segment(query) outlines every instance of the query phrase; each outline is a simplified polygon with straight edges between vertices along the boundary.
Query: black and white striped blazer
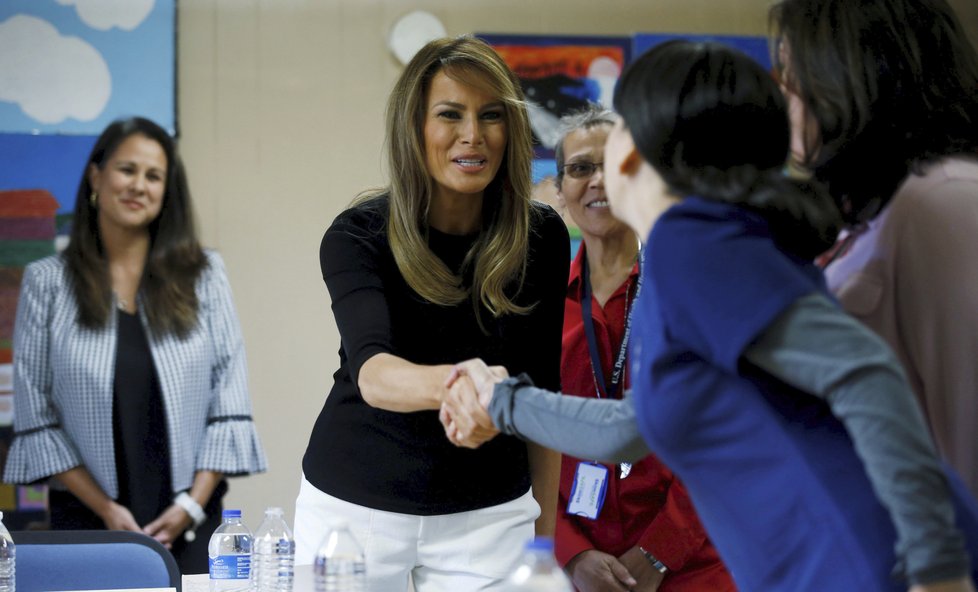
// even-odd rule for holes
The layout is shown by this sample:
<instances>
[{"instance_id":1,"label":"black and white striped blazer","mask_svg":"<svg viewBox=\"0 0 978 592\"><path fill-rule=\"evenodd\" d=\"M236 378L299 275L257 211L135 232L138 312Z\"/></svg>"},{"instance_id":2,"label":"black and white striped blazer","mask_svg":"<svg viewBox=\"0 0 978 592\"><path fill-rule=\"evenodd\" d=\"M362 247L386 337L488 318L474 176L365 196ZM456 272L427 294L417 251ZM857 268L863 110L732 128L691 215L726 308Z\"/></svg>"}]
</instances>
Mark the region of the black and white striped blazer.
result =
<instances>
[{"instance_id":1,"label":"black and white striped blazer","mask_svg":"<svg viewBox=\"0 0 978 592\"><path fill-rule=\"evenodd\" d=\"M116 313L103 329L91 330L78 325L78 308L61 255L54 255L29 264L24 273L15 322L13 347L14 409L14 434L3 477L7 483L31 483L78 466L85 466L109 497L118 498L112 418L117 329ZM208 265L196 284L199 306L197 327L183 340L171 335L159 338L149 331L141 300L139 308L162 391L174 492L190 488L196 470L211 470L234 476L265 471L267 463L252 419L243 342L223 261L217 253L207 250Z\"/></svg>"}]
</instances>

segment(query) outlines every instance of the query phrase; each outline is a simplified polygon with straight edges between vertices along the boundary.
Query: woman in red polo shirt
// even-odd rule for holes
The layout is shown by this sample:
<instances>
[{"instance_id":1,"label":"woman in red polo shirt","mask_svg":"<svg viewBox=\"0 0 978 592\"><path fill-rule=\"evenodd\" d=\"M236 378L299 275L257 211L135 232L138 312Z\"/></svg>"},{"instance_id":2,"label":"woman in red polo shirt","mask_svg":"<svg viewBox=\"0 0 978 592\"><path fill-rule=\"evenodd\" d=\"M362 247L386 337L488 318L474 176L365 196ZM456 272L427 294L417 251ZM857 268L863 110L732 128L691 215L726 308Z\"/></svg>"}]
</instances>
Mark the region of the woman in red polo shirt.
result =
<instances>
[{"instance_id":1,"label":"woman in red polo shirt","mask_svg":"<svg viewBox=\"0 0 978 592\"><path fill-rule=\"evenodd\" d=\"M667 592L735 590L734 584L700 523L685 488L653 454L634 464L608 465L564 455L556 517L555 553L580 592L661 590ZM598 398L619 398L628 381L625 364L628 335L628 313L639 286L639 242L633 230L610 214L604 186L603 147L616 118L610 110L591 105L562 119L556 150L558 195L584 238L570 271L564 314L561 373L562 392L576 396ZM575 487L584 488L590 479L604 487L605 494L599 504L583 504L574 500Z\"/></svg>"}]
</instances>

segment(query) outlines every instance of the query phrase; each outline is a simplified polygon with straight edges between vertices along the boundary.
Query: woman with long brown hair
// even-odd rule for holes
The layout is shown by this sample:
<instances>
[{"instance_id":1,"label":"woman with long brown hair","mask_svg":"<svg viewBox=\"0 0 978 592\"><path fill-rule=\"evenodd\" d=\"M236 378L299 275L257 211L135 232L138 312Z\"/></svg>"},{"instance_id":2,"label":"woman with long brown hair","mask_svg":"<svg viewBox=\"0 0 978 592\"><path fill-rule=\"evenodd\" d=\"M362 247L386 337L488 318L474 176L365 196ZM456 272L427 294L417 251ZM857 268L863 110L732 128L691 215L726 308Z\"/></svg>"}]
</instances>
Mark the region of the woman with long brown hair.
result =
<instances>
[{"instance_id":1,"label":"woman with long brown hair","mask_svg":"<svg viewBox=\"0 0 978 592\"><path fill-rule=\"evenodd\" d=\"M82 175L77 194L70 241L64 252L33 263L26 268L15 323L14 350L15 433L4 473L5 482L30 483L48 479L52 529L120 529L146 532L171 548L184 573L207 572L207 539L220 522L226 476L264 472L266 463L251 416L242 338L221 256L201 248L195 235L188 183L172 137L155 123L139 117L112 122L97 140Z\"/></svg>"},{"instance_id":2,"label":"woman with long brown hair","mask_svg":"<svg viewBox=\"0 0 978 592\"><path fill-rule=\"evenodd\" d=\"M417 53L395 84L387 107L387 145L390 185L383 190L367 194L336 218L321 241L321 266L342 344L334 385L313 430L303 462L303 478L296 506L297 563L309 563L331 519L346 518L366 553L368 588L380 592L406 590L410 576L417 590L496 590L526 541L536 532L552 535L559 455L506 436L477 451L459 450L444 439L438 417L452 363L474 355L530 375L555 389L559 384L561 330L569 248L566 226L551 208L530 202L531 133L519 80L487 44L470 36L432 41Z\"/></svg>"}]
</instances>

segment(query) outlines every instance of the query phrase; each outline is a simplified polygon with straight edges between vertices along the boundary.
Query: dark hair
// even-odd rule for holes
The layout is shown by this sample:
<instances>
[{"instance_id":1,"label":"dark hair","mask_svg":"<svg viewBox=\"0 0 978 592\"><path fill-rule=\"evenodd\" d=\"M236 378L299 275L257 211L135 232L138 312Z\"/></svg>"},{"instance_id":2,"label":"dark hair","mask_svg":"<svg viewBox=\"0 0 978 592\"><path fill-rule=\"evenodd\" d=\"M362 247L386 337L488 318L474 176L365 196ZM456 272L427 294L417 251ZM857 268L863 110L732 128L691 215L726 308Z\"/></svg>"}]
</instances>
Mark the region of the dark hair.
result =
<instances>
[{"instance_id":1,"label":"dark hair","mask_svg":"<svg viewBox=\"0 0 978 592\"><path fill-rule=\"evenodd\" d=\"M908 174L920 172L922 165L946 155L978 151L978 55L946 0L783 0L772 7L769 17L772 31L788 43L786 85L798 95L819 126L821 147L817 155L808 155L808 165L826 185L849 221L867 220L879 212Z\"/></svg>"},{"instance_id":2,"label":"dark hair","mask_svg":"<svg viewBox=\"0 0 978 592\"><path fill-rule=\"evenodd\" d=\"M654 168L673 193L683 197L692 195L754 209L768 221L773 237L782 249L808 260L832 246L841 225L838 212L827 195L811 185L786 178L782 172L789 152L790 131L784 98L770 74L748 56L721 44L673 40L652 48L627 67L616 89L614 103L644 160Z\"/></svg>"},{"instance_id":3,"label":"dark hair","mask_svg":"<svg viewBox=\"0 0 978 592\"><path fill-rule=\"evenodd\" d=\"M123 141L134 135L140 135L158 143L166 155L167 167L165 187L160 213L149 225L150 247L140 286L140 291L150 328L159 335L172 333L183 337L196 326L199 305L195 289L196 280L208 263L196 237L189 190L185 172L173 140L167 132L150 120L136 117L113 122L100 135L84 167L76 196L70 241L64 252L72 288L79 306L79 321L83 326L94 329L104 327L109 319L112 303L112 293L107 260L103 249L98 222L98 208L89 200L93 190L89 178L90 165L103 168Z\"/></svg>"}]
</instances>

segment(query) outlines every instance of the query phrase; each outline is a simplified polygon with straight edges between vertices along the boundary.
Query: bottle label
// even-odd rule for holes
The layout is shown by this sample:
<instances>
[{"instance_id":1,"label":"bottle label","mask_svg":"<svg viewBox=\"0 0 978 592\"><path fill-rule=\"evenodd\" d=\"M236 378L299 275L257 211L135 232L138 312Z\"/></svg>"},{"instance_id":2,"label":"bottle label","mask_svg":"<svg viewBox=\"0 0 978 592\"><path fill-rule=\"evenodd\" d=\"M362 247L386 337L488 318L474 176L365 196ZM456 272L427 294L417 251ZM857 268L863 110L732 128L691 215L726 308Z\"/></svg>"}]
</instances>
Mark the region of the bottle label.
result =
<instances>
[{"instance_id":1,"label":"bottle label","mask_svg":"<svg viewBox=\"0 0 978 592\"><path fill-rule=\"evenodd\" d=\"M209 557L209 569L210 579L249 579L250 573L251 559L249 555L223 555L215 557Z\"/></svg>"},{"instance_id":2,"label":"bottle label","mask_svg":"<svg viewBox=\"0 0 978 592\"><path fill-rule=\"evenodd\" d=\"M290 555L294 554L295 546L295 542L288 539L283 538L276 541L274 552L279 555Z\"/></svg>"}]
</instances>

